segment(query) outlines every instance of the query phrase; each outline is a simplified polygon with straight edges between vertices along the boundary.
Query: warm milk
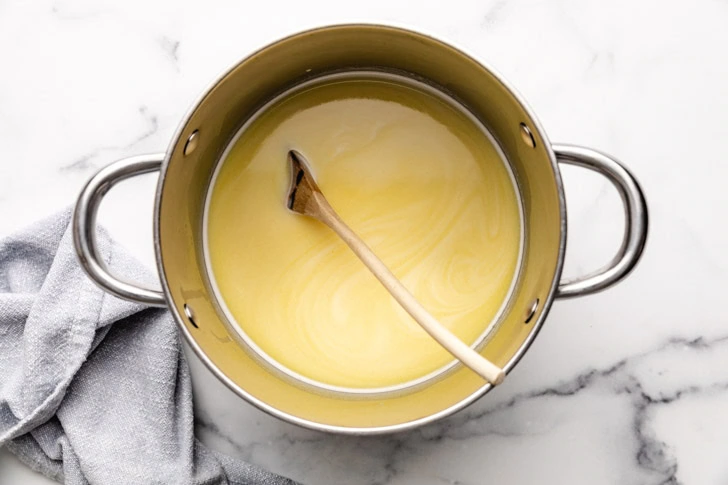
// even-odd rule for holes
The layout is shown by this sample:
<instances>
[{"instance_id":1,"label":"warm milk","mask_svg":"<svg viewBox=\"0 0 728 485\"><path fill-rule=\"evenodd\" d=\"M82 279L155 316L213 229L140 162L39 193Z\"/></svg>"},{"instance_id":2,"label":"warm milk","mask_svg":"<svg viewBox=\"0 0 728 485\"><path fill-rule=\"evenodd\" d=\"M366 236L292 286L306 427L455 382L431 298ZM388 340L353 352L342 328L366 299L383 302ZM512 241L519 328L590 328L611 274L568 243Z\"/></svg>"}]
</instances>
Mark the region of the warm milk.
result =
<instances>
[{"instance_id":1,"label":"warm milk","mask_svg":"<svg viewBox=\"0 0 728 485\"><path fill-rule=\"evenodd\" d=\"M334 232L318 221L289 212L285 205L289 176L286 154L293 147L307 157L320 188L339 215L358 234L428 310L468 345L476 342L497 319L504 306L517 273L522 240L519 203L512 177L494 142L468 114L423 86L363 75L315 84L275 101L242 128L218 167L207 202L205 245L211 277L233 326L258 353L304 379L332 387L367 389L393 386L419 379L451 363L453 359L405 313Z\"/></svg>"}]
</instances>

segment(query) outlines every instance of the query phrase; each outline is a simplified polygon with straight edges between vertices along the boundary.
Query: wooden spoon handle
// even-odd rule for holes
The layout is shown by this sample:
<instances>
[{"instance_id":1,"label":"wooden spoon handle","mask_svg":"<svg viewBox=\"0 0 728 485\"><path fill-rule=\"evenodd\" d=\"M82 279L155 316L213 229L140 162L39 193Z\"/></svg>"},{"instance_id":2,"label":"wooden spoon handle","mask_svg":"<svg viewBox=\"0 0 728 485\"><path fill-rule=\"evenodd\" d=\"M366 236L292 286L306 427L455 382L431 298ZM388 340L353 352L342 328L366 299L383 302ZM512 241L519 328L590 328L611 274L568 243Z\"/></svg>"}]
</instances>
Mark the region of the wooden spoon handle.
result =
<instances>
[{"instance_id":1,"label":"wooden spoon handle","mask_svg":"<svg viewBox=\"0 0 728 485\"><path fill-rule=\"evenodd\" d=\"M318 218L336 232L396 300L418 324L442 346L465 365L494 385L500 384L506 375L504 371L467 345L432 316L404 286L389 269L356 234L339 217L320 193L313 193L319 211Z\"/></svg>"}]
</instances>

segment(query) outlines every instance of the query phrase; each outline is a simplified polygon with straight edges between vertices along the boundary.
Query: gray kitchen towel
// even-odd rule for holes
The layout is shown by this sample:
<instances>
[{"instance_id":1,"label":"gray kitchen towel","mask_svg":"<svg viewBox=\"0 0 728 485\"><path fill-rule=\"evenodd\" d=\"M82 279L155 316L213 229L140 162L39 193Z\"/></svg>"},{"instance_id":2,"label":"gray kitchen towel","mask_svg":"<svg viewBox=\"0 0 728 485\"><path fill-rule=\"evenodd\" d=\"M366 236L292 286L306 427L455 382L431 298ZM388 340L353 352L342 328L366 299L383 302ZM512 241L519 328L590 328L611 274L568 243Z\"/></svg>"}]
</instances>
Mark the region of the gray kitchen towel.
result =
<instances>
[{"instance_id":1,"label":"gray kitchen towel","mask_svg":"<svg viewBox=\"0 0 728 485\"><path fill-rule=\"evenodd\" d=\"M5 445L30 467L58 481L73 484L236 484L287 485L294 482L206 449L195 437L190 375L181 348L178 332L168 311L120 300L102 291L87 278L76 260L70 228L70 209L0 241L0 446ZM150 281L150 275L102 231L99 235L100 250L111 269L139 281Z\"/></svg>"}]
</instances>

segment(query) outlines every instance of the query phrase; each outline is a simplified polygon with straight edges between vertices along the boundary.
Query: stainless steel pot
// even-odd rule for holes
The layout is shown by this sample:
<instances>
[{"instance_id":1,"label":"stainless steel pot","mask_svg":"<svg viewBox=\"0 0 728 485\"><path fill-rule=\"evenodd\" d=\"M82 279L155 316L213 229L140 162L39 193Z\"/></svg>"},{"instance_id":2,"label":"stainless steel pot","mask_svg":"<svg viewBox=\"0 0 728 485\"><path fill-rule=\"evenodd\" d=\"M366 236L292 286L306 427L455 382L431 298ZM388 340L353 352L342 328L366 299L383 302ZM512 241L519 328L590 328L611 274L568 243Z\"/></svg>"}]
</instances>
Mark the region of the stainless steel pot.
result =
<instances>
[{"instance_id":1,"label":"stainless steel pot","mask_svg":"<svg viewBox=\"0 0 728 485\"><path fill-rule=\"evenodd\" d=\"M328 73L364 69L396 72L433 85L468 108L488 129L500 145L515 175L523 206L525 239L522 270L506 317L481 348L481 352L509 373L521 358L541 328L554 299L581 296L597 292L617 283L633 269L642 254L647 234L647 208L641 189L629 171L612 157L588 148L551 144L538 121L522 99L503 78L479 61L442 41L420 33L382 25L335 25L299 33L267 46L244 59L214 83L183 120L166 153L133 157L106 166L89 181L77 201L73 224L75 245L81 262L89 276L105 290L122 298L169 308L191 347L212 372L237 394L272 415L309 428L355 434L372 434L402 430L437 420L467 406L492 388L476 375L462 367L433 382L405 393L354 397L312 390L272 371L240 344L220 311L210 286L202 252L203 205L211 176L224 149L246 119L269 99L297 84ZM156 260L163 287L161 291L122 281L108 271L98 253L95 238L96 213L104 194L115 184L133 175L161 171L155 200L154 229ZM609 266L577 280L561 281L566 241L567 216L559 165L563 163L584 167L605 176L619 190L624 206L626 222L622 244Z\"/></svg>"}]
</instances>

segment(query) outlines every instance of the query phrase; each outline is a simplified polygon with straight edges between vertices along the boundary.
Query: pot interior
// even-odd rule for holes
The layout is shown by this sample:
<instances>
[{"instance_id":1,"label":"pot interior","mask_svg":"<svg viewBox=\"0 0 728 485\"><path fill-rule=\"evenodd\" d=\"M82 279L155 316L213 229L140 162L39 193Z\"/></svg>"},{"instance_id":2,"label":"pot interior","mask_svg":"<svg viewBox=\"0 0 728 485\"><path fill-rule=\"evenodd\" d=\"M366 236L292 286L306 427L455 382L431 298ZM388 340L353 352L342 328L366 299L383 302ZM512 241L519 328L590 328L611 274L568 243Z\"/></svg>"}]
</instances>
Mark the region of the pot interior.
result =
<instances>
[{"instance_id":1,"label":"pot interior","mask_svg":"<svg viewBox=\"0 0 728 485\"><path fill-rule=\"evenodd\" d=\"M550 305L561 267L565 219L560 181L549 144L538 125L512 91L490 71L458 50L424 35L390 27L367 25L345 25L312 30L281 40L248 57L221 78L191 112L171 146L160 178L156 226L158 264L172 309L188 341L209 368L235 392L270 413L301 425L325 430L356 433L375 433L407 428L455 412L491 388L470 370L458 367L437 380L402 393L358 396L320 390L297 384L248 351L228 324L208 278L203 248L203 219L206 193L217 162L243 123L268 101L293 86L328 73L355 70L395 71L435 86L468 108L496 139L512 169L522 202L524 239L520 277L512 292L509 308L496 331L479 350L492 361L510 371L539 329ZM194 133L195 143L187 143Z\"/></svg>"}]
</instances>

